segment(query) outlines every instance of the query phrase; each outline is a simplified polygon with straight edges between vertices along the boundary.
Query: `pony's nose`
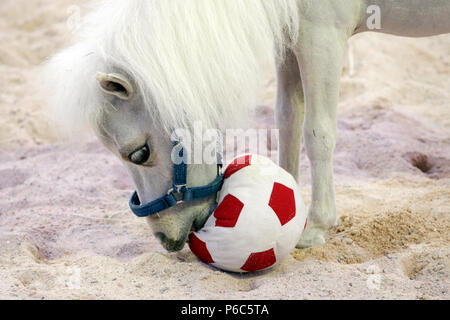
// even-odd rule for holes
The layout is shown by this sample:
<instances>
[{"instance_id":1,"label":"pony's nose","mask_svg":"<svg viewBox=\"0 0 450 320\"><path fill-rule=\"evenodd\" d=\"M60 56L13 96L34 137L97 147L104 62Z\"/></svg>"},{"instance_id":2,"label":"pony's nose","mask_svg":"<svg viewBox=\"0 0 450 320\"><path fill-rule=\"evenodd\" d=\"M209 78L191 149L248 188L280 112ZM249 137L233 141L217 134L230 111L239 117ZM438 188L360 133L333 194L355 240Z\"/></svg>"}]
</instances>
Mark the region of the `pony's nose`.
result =
<instances>
[{"instance_id":1,"label":"pony's nose","mask_svg":"<svg viewBox=\"0 0 450 320\"><path fill-rule=\"evenodd\" d=\"M145 144L144 146L136 150L130 154L129 155L128 157L131 162L137 165L141 165L145 163L149 160L151 152L149 147L148 144Z\"/></svg>"},{"instance_id":2,"label":"pony's nose","mask_svg":"<svg viewBox=\"0 0 450 320\"><path fill-rule=\"evenodd\" d=\"M172 252L180 251L184 246L186 242L186 239L171 239L167 237L164 233L160 232L155 234L155 235L160 241L163 246L167 251Z\"/></svg>"}]
</instances>

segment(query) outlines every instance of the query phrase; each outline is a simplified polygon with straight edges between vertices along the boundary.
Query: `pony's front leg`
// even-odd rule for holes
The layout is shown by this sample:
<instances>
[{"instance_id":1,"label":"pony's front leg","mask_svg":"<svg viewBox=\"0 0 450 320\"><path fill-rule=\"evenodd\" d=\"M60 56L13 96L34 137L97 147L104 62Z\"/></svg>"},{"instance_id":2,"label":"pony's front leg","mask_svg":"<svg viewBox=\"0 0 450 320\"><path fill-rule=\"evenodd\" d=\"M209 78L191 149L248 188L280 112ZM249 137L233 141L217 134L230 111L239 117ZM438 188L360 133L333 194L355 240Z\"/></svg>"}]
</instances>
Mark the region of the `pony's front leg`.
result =
<instances>
[{"instance_id":1,"label":"pony's front leg","mask_svg":"<svg viewBox=\"0 0 450 320\"><path fill-rule=\"evenodd\" d=\"M339 92L339 87L342 70L347 38L344 32L333 28L316 28L312 26L306 29L301 39L300 47L297 51L297 57L299 62L304 89L306 106L304 132L306 151L311 164L312 184L312 195L311 204L308 215L308 225L297 247L301 248L324 244L326 231L337 222L333 176L333 155L336 142L337 121L336 117Z\"/></svg>"},{"instance_id":2,"label":"pony's front leg","mask_svg":"<svg viewBox=\"0 0 450 320\"><path fill-rule=\"evenodd\" d=\"M288 48L285 57L282 61L277 61L277 83L276 124L279 131L279 156L280 166L294 176L298 182L302 134L304 117L304 98L302 85L298 63L294 52Z\"/></svg>"}]
</instances>

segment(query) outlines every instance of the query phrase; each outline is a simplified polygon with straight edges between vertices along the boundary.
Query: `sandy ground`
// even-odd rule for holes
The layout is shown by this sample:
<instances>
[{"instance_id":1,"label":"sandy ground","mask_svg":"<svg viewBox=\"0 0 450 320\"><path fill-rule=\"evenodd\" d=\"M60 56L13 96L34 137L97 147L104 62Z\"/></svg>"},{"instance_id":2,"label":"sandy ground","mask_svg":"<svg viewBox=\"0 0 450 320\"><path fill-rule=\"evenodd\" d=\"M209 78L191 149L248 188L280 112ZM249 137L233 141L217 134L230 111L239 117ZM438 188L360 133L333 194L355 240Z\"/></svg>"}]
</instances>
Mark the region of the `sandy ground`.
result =
<instances>
[{"instance_id":1,"label":"sandy ground","mask_svg":"<svg viewBox=\"0 0 450 320\"><path fill-rule=\"evenodd\" d=\"M145 222L133 216L126 205L133 186L119 162L93 139L76 145L63 144L54 137L46 117L44 97L34 93L32 78L39 63L71 40L71 28L76 24L76 1L24 0L2 0L0 4L0 191L0 298L51 299L398 299L450 299L450 277L449 221L450 203L450 35L421 39L411 39L364 33L351 40L355 68L347 67L342 82L341 101L339 107L339 140L335 157L337 204L340 217L339 225L330 230L326 246L294 251L276 270L250 275L235 275L217 271L198 261L188 248L173 254L166 253L151 234ZM275 81L272 75L258 109L257 126L272 126ZM301 174L303 195L309 203L310 185L308 161L303 157Z\"/></svg>"}]
</instances>

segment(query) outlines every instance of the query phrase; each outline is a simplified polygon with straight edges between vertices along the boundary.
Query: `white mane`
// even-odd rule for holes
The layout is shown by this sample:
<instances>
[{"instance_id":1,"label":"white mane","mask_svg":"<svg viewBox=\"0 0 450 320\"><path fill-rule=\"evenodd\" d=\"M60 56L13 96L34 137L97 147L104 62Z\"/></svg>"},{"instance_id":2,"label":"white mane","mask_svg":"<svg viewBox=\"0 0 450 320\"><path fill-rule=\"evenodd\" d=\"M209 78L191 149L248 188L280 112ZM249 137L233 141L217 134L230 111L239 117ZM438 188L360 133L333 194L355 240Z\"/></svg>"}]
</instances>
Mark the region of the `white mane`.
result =
<instances>
[{"instance_id":1,"label":"white mane","mask_svg":"<svg viewBox=\"0 0 450 320\"><path fill-rule=\"evenodd\" d=\"M264 66L276 54L281 55L283 46L290 45L290 39L296 39L299 27L298 0L112 0L103 2L86 18L78 44L63 51L48 62L46 74L51 86L52 103L55 107L59 119L67 119L65 127L77 128L95 119L95 115L105 107L95 77L97 71L106 72L123 71L133 80L142 96L150 114L156 118L167 131L177 127L188 127L195 121L199 120L212 127L216 127L243 109L253 105L255 96L259 88Z\"/></svg>"}]
</instances>

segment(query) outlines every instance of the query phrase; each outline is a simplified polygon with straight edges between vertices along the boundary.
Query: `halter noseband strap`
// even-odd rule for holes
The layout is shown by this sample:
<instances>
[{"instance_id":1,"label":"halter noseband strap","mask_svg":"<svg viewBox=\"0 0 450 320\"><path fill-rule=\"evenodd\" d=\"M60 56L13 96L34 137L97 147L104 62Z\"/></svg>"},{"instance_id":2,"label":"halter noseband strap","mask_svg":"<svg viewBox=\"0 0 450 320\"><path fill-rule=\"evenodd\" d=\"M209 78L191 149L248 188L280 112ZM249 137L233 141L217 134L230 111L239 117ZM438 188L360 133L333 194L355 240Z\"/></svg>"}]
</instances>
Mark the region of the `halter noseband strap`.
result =
<instances>
[{"instance_id":1,"label":"halter noseband strap","mask_svg":"<svg viewBox=\"0 0 450 320\"><path fill-rule=\"evenodd\" d=\"M191 202L197 200L204 199L214 195L221 189L223 182L223 174L221 173L222 161L221 147L217 153L217 158L218 174L214 181L207 185L199 187L187 188L187 166L185 154L184 155L185 150L179 142L175 143L175 147L180 146L179 156L183 159L180 164L174 164L173 183L173 187L168 191L166 195L151 202L146 204L141 204L140 200L136 191L135 191L130 200L129 204L132 211L137 217L148 217L159 213L183 202Z\"/></svg>"}]
</instances>

